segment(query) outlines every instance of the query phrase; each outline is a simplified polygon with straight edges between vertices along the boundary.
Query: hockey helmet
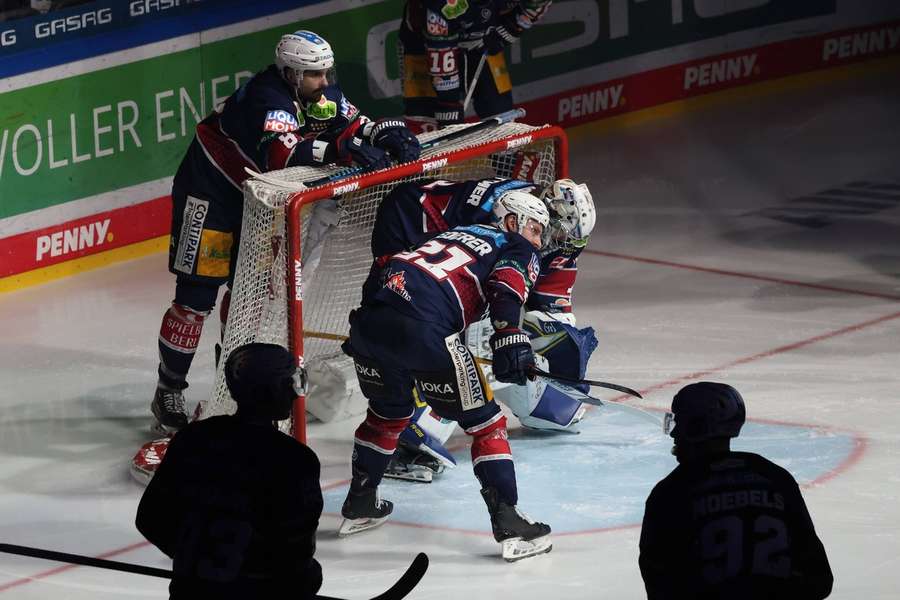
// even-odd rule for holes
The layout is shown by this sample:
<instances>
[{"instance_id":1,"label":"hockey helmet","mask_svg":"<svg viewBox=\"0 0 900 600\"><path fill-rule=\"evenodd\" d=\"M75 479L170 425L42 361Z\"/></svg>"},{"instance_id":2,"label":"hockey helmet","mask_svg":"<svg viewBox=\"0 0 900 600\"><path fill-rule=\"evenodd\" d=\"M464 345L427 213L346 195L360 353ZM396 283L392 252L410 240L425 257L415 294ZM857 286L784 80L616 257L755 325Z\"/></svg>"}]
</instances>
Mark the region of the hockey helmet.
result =
<instances>
[{"instance_id":1,"label":"hockey helmet","mask_svg":"<svg viewBox=\"0 0 900 600\"><path fill-rule=\"evenodd\" d=\"M513 189L502 194L495 202L492 209L501 229L507 232L506 217L511 214L517 217L517 233L524 234L529 218L542 225L542 236L545 236L548 228L550 217L547 207L541 199L530 193L517 189ZM542 237L542 245L547 238Z\"/></svg>"},{"instance_id":2,"label":"hockey helmet","mask_svg":"<svg viewBox=\"0 0 900 600\"><path fill-rule=\"evenodd\" d=\"M331 69L334 65L334 57L332 49L328 42L313 32L305 30L299 30L293 33L282 36L275 50L275 62L280 72L287 68L293 69L301 73L307 70L324 70Z\"/></svg>"},{"instance_id":3,"label":"hockey helmet","mask_svg":"<svg viewBox=\"0 0 900 600\"><path fill-rule=\"evenodd\" d=\"M672 411L664 416L664 431L674 439L676 443L696 443L718 438L733 438L738 436L746 417L745 405L742 397L736 389L727 384L712 382L700 382L684 386L674 397L672 403Z\"/></svg>"},{"instance_id":4,"label":"hockey helmet","mask_svg":"<svg viewBox=\"0 0 900 600\"><path fill-rule=\"evenodd\" d=\"M275 421L289 417L292 402L297 395L298 383L298 372L293 355L280 345L254 342L240 346L230 353L224 367L224 372L227 386L233 398L242 412L266 416Z\"/></svg>"},{"instance_id":5,"label":"hockey helmet","mask_svg":"<svg viewBox=\"0 0 900 600\"><path fill-rule=\"evenodd\" d=\"M572 179L561 179L544 189L541 197L547 204L551 216L548 237L548 242L550 246L570 251L585 247L596 222L596 213L591 194L586 184L576 184Z\"/></svg>"}]
</instances>

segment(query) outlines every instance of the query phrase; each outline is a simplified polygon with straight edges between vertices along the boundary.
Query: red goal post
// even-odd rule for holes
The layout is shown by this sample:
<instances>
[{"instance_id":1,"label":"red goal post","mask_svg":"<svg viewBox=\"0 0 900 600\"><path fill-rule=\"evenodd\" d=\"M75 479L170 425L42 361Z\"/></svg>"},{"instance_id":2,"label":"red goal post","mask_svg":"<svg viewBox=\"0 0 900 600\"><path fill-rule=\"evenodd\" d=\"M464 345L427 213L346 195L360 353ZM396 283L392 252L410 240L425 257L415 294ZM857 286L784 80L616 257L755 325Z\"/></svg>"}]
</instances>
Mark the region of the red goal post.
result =
<instances>
[{"instance_id":1,"label":"red goal post","mask_svg":"<svg viewBox=\"0 0 900 600\"><path fill-rule=\"evenodd\" d=\"M568 175L568 145L564 130L554 126L535 127L513 122L467 134L455 133L454 139L425 150L419 160L379 171L343 178L319 186L301 189L301 183L341 175L340 167L311 168L301 167L268 173L244 183L245 206L238 259L213 395L198 406L198 418L233 412L234 406L225 386L222 365L232 349L251 340L278 343L288 348L310 375L309 394L357 395L351 361L340 352L340 345L348 333L347 315L359 303L362 285L371 264L370 236L378 204L398 183L429 178L452 180L478 179L497 176L532 180L543 186ZM297 397L293 422L282 424L282 429L306 442L306 396ZM461 125L418 137L422 143L471 126Z\"/></svg>"}]
</instances>

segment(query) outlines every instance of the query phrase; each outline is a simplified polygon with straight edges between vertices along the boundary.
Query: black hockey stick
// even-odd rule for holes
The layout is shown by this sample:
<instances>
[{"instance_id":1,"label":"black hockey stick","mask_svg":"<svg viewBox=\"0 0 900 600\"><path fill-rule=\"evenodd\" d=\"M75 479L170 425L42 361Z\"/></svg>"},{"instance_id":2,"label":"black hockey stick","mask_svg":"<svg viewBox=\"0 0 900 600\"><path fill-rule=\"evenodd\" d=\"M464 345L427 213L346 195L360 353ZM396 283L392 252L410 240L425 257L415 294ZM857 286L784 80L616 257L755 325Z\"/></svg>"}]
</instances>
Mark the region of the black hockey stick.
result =
<instances>
[{"instance_id":1,"label":"black hockey stick","mask_svg":"<svg viewBox=\"0 0 900 600\"><path fill-rule=\"evenodd\" d=\"M421 143L421 149L425 150L436 147L442 144L475 132L512 122L526 115L525 109L518 108L495 115L465 127L454 130ZM250 175L269 184L301 189L310 188L334 182L367 172L367 167L356 166L344 169L335 173L317 179L304 182L296 182L284 181L269 177L263 173L259 173L247 168L244 169Z\"/></svg>"},{"instance_id":2,"label":"black hockey stick","mask_svg":"<svg viewBox=\"0 0 900 600\"><path fill-rule=\"evenodd\" d=\"M451 141L478 131L514 121L526 115L525 110L520 108L500 113L466 127L454 130L421 143L421 150L428 150L446 142ZM315 187L366 172L366 167L354 167L347 170L304 183L305 187Z\"/></svg>"},{"instance_id":3,"label":"black hockey stick","mask_svg":"<svg viewBox=\"0 0 900 600\"><path fill-rule=\"evenodd\" d=\"M517 108L489 117L465 127L451 131L445 134L426 141L421 144L423 150L433 148L445 143L472 133L515 121L515 120L525 116L526 112L523 108Z\"/></svg>"},{"instance_id":4,"label":"black hockey stick","mask_svg":"<svg viewBox=\"0 0 900 600\"><path fill-rule=\"evenodd\" d=\"M576 385L585 384L595 387L599 387L618 391L638 398L643 399L642 395L638 392L628 387L608 382L585 379L581 379L563 376L541 370L536 367L532 367L529 371L535 375L558 381Z\"/></svg>"},{"instance_id":5,"label":"black hockey stick","mask_svg":"<svg viewBox=\"0 0 900 600\"><path fill-rule=\"evenodd\" d=\"M172 578L173 572L170 570L55 551L11 544L0 543L0 552L80 565L168 579ZM419 553L398 581L387 590L370 600L399 600L407 596L412 589L418 584L427 570L429 563L426 553ZM317 595L315 600L343 600L335 597Z\"/></svg>"},{"instance_id":6,"label":"black hockey stick","mask_svg":"<svg viewBox=\"0 0 900 600\"><path fill-rule=\"evenodd\" d=\"M651 421L658 426L662 426L663 420L661 417L646 410L628 403L622 402L606 401L589 395L573 387L557 381L552 380L547 383L548 387L553 387L565 393L578 401L595 406L607 409L612 409L637 415L644 419Z\"/></svg>"}]
</instances>

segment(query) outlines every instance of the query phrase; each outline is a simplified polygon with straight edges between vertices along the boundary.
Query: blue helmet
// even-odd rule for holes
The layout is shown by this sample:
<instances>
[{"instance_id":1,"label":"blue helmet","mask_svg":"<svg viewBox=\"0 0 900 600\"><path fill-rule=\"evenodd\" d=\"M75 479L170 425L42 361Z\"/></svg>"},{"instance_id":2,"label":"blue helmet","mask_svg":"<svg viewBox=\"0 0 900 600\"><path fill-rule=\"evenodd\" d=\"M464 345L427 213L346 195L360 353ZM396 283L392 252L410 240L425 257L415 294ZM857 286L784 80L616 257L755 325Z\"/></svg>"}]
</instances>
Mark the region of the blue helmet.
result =
<instances>
[{"instance_id":1,"label":"blue helmet","mask_svg":"<svg viewBox=\"0 0 900 600\"><path fill-rule=\"evenodd\" d=\"M739 392L730 385L713 382L700 382L684 386L672 400L672 412L666 415L665 426L666 432L678 442L695 443L717 438L733 438L738 436L746 417L745 404Z\"/></svg>"}]
</instances>

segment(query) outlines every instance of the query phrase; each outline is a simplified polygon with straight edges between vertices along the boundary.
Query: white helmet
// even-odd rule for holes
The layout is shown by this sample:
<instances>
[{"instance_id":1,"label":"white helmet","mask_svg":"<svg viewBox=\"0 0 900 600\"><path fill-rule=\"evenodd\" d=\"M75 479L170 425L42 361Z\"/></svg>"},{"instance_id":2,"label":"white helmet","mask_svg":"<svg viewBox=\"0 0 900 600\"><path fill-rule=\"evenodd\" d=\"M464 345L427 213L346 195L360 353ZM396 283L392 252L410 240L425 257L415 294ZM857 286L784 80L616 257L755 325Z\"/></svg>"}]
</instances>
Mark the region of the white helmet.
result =
<instances>
[{"instance_id":1,"label":"white helmet","mask_svg":"<svg viewBox=\"0 0 900 600\"><path fill-rule=\"evenodd\" d=\"M296 70L301 77L304 71L309 70L315 71L331 69L334 65L334 57L332 49L329 43L315 33L304 30L300 30L293 33L282 36L275 50L275 63L281 73L287 68Z\"/></svg>"},{"instance_id":2,"label":"white helmet","mask_svg":"<svg viewBox=\"0 0 900 600\"><path fill-rule=\"evenodd\" d=\"M549 243L565 250L571 250L585 247L589 237L595 225L596 217L595 209L590 191L585 184L577 184L570 179L559 179L544 190L541 197L546 202L551 214L550 234L548 236Z\"/></svg>"},{"instance_id":3,"label":"white helmet","mask_svg":"<svg viewBox=\"0 0 900 600\"><path fill-rule=\"evenodd\" d=\"M546 205L541 199L530 193L518 189L505 192L495 201L492 209L495 216L499 221L498 225L502 230L507 231L505 217L511 213L517 217L517 232L521 234L525 229L528 219L532 219L541 224L545 234L549 225L550 215Z\"/></svg>"}]
</instances>

